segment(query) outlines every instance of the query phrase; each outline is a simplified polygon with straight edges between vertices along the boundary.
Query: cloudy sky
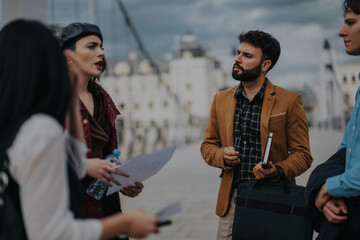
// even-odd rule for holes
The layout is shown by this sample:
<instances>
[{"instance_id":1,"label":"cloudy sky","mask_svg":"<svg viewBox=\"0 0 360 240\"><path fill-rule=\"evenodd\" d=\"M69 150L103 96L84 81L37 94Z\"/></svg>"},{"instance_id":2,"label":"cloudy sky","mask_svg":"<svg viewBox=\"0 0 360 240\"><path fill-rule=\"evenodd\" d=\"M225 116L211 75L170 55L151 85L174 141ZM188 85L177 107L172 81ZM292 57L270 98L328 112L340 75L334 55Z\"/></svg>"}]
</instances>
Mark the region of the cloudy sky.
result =
<instances>
[{"instance_id":1,"label":"cloudy sky","mask_svg":"<svg viewBox=\"0 0 360 240\"><path fill-rule=\"evenodd\" d=\"M342 0L123 0L131 18L151 55L170 58L176 36L182 36L185 32L190 31L197 37L197 41L215 57L230 56L231 50L234 46L238 47L237 35L242 32L254 29L262 30L270 33L280 41L282 48L282 53L276 67L269 73L272 79L286 79L290 78L294 81L305 78L311 81L316 79L318 70L318 54L323 46L325 38L329 39L331 46L339 53L337 62L360 62L359 58L346 56L342 40L336 35L343 22L341 6ZM93 0L95 9L92 13L95 23L99 25L103 32L105 41L104 45L106 53L109 58L117 57L125 58L129 49L136 48L136 44L124 22L124 18L115 0ZM53 24L59 24L63 26L75 21L89 21L88 0L48 0L48 23Z\"/></svg>"}]
</instances>

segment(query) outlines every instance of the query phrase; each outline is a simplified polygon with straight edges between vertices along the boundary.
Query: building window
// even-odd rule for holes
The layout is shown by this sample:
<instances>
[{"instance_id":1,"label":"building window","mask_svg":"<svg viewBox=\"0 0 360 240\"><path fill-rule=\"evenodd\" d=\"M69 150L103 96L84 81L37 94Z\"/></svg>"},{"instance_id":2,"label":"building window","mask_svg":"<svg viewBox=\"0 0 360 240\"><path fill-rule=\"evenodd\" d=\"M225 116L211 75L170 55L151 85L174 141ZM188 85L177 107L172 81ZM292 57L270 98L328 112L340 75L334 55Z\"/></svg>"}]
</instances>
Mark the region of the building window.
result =
<instances>
[{"instance_id":1,"label":"building window","mask_svg":"<svg viewBox=\"0 0 360 240\"><path fill-rule=\"evenodd\" d=\"M167 108L168 106L168 102L164 101L162 105L163 105L163 108Z\"/></svg>"},{"instance_id":2,"label":"building window","mask_svg":"<svg viewBox=\"0 0 360 240\"><path fill-rule=\"evenodd\" d=\"M352 82L355 83L356 82L356 78L353 74L352 78Z\"/></svg>"},{"instance_id":3,"label":"building window","mask_svg":"<svg viewBox=\"0 0 360 240\"><path fill-rule=\"evenodd\" d=\"M149 105L149 109L153 109L153 102L150 102Z\"/></svg>"},{"instance_id":4,"label":"building window","mask_svg":"<svg viewBox=\"0 0 360 240\"><path fill-rule=\"evenodd\" d=\"M192 103L191 101L187 101L186 105L186 109L189 110L191 109Z\"/></svg>"},{"instance_id":5,"label":"building window","mask_svg":"<svg viewBox=\"0 0 360 240\"><path fill-rule=\"evenodd\" d=\"M139 109L139 104L137 103L134 104L134 108L135 110Z\"/></svg>"},{"instance_id":6,"label":"building window","mask_svg":"<svg viewBox=\"0 0 360 240\"><path fill-rule=\"evenodd\" d=\"M140 141L142 141L143 137L141 134L138 134L137 136L137 140Z\"/></svg>"},{"instance_id":7,"label":"building window","mask_svg":"<svg viewBox=\"0 0 360 240\"><path fill-rule=\"evenodd\" d=\"M122 128L124 128L124 120L122 119L120 119L116 122L118 122L118 126Z\"/></svg>"},{"instance_id":8,"label":"building window","mask_svg":"<svg viewBox=\"0 0 360 240\"><path fill-rule=\"evenodd\" d=\"M125 108L125 104L124 103L120 103L119 106L120 110L123 110Z\"/></svg>"},{"instance_id":9,"label":"building window","mask_svg":"<svg viewBox=\"0 0 360 240\"><path fill-rule=\"evenodd\" d=\"M347 83L347 79L345 75L343 78L343 83Z\"/></svg>"},{"instance_id":10,"label":"building window","mask_svg":"<svg viewBox=\"0 0 360 240\"><path fill-rule=\"evenodd\" d=\"M344 96L345 103L348 104L349 104L350 100L350 97L348 93L347 92Z\"/></svg>"},{"instance_id":11,"label":"building window","mask_svg":"<svg viewBox=\"0 0 360 240\"><path fill-rule=\"evenodd\" d=\"M186 88L188 91L191 90L191 86L192 87L190 83L187 83L186 86Z\"/></svg>"}]
</instances>

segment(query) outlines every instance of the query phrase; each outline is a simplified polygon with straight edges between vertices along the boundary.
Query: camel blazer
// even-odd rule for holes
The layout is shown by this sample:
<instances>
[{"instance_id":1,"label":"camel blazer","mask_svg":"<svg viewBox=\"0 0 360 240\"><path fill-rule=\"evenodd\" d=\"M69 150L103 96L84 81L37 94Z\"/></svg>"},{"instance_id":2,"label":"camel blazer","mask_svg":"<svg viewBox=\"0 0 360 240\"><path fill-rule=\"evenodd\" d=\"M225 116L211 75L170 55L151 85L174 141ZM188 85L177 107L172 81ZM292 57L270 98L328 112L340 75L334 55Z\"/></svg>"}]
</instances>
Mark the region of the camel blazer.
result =
<instances>
[{"instance_id":1,"label":"camel blazer","mask_svg":"<svg viewBox=\"0 0 360 240\"><path fill-rule=\"evenodd\" d=\"M268 133L273 132L273 139L269 159L276 165L282 168L289 181L295 184L295 177L301 174L311 166L312 158L310 151L308 129L306 116L302 104L301 95L295 92L289 91L274 85L268 80L263 100L260 125L261 139L261 150L263 155ZM224 165L223 154L224 148L230 146L234 146L234 117L237 98L233 96L238 86L234 87L220 92L214 96L211 108L210 115L204 135L203 141L201 145L201 153L203 158L208 165L222 169L220 188L217 201L216 214L219 216L224 216L228 209L234 174L234 168L229 169Z\"/></svg>"}]
</instances>

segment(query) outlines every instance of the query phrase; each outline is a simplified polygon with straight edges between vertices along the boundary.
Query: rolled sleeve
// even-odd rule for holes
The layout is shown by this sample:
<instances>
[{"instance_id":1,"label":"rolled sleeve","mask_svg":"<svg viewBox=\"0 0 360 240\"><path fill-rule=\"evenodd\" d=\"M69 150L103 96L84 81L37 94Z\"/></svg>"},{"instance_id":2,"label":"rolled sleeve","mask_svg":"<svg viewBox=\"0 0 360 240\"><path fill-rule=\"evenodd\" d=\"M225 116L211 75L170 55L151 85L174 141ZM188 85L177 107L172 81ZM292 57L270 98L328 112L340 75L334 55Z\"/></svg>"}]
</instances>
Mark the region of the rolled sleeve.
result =
<instances>
[{"instance_id":1,"label":"rolled sleeve","mask_svg":"<svg viewBox=\"0 0 360 240\"><path fill-rule=\"evenodd\" d=\"M357 164L349 170L342 174L332 177L328 178L326 182L326 189L331 196L336 197L350 197L359 196L360 194L360 163L358 164Z\"/></svg>"},{"instance_id":2,"label":"rolled sleeve","mask_svg":"<svg viewBox=\"0 0 360 240\"><path fill-rule=\"evenodd\" d=\"M339 184L341 181L341 175L339 175L331 177L326 180L326 189L329 194L334 197L338 197L341 196L340 184Z\"/></svg>"}]
</instances>

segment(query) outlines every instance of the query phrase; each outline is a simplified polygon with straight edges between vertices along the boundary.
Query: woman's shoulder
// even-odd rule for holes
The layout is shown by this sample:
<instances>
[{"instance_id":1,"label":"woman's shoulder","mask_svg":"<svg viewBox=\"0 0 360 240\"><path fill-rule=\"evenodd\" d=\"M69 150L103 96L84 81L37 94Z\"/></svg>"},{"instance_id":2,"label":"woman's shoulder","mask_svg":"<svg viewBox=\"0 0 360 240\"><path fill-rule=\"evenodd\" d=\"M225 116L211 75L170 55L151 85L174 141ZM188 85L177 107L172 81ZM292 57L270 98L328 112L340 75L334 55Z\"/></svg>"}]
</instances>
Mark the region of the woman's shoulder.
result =
<instances>
[{"instance_id":1,"label":"woman's shoulder","mask_svg":"<svg viewBox=\"0 0 360 240\"><path fill-rule=\"evenodd\" d=\"M37 132L38 129L40 133L51 132L57 132L62 133L62 127L55 118L47 114L42 113L38 113L33 115L25 121L24 122L21 127L19 131L19 133L25 131L33 131Z\"/></svg>"},{"instance_id":2,"label":"woman's shoulder","mask_svg":"<svg viewBox=\"0 0 360 240\"><path fill-rule=\"evenodd\" d=\"M24 122L20 128L14 140L13 145L22 146L32 145L32 146L46 142L50 138L54 138L61 137L63 134L62 126L58 123L56 119L47 114L39 113L40 114L35 114L26 120Z\"/></svg>"},{"instance_id":3,"label":"woman's shoulder","mask_svg":"<svg viewBox=\"0 0 360 240\"><path fill-rule=\"evenodd\" d=\"M12 144L7 151L10 161L10 171L15 174L15 178L19 179L20 176L17 176L16 173L20 173L20 168L25 167L30 167L34 163L38 163L40 154L41 156L53 146L60 146L63 140L63 136L62 129L61 125L57 121L57 120L48 115L44 114L34 114L23 123L18 132Z\"/></svg>"}]
</instances>

